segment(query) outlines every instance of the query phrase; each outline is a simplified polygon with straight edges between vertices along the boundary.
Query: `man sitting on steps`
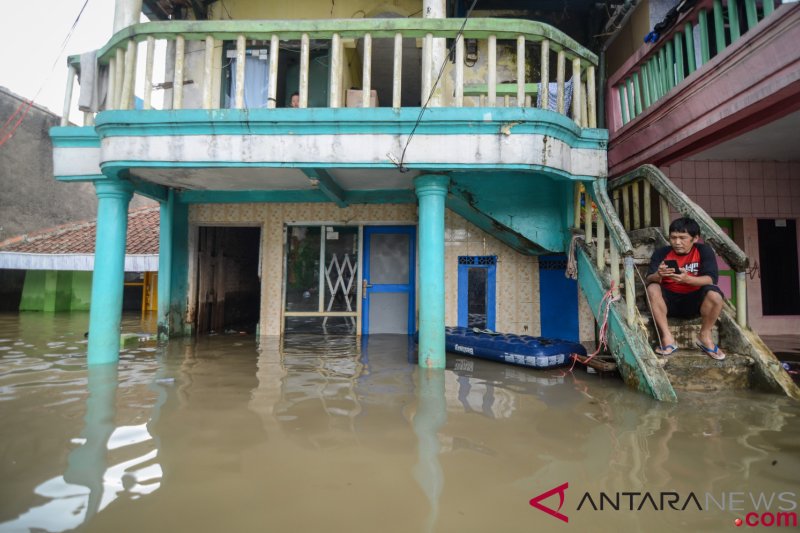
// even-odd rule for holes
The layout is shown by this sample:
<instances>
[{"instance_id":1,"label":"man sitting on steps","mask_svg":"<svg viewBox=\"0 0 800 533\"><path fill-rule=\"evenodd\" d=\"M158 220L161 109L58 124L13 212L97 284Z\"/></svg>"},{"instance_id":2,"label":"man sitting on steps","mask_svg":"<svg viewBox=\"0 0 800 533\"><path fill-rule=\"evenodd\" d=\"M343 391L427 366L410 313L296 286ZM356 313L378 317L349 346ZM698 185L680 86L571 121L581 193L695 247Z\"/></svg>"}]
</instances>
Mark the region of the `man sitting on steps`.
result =
<instances>
[{"instance_id":1,"label":"man sitting on steps","mask_svg":"<svg viewBox=\"0 0 800 533\"><path fill-rule=\"evenodd\" d=\"M647 277L647 292L654 320L660 334L661 344L655 351L658 355L665 356L670 355L678 349L674 337L669 329L667 317L693 318L698 316L702 318L701 328L695 345L715 360L723 360L726 356L712 340L712 329L721 312L724 302L721 290L716 286L718 271L715 253L709 245L697 242L700 231L696 220L684 217L674 220L669 227L669 246L658 249L652 255Z\"/></svg>"}]
</instances>

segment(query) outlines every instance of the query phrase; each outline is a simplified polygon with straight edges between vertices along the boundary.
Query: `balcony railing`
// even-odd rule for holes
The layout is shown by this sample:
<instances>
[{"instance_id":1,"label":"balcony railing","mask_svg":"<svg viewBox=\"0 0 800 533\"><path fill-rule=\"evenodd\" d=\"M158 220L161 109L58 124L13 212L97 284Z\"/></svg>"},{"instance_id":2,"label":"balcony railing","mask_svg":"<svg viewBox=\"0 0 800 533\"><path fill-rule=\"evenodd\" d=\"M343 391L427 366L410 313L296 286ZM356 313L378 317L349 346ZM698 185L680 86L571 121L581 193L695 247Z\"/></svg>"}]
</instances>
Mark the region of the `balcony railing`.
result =
<instances>
[{"instance_id":1,"label":"balcony railing","mask_svg":"<svg viewBox=\"0 0 800 533\"><path fill-rule=\"evenodd\" d=\"M782 0L700 0L693 9L680 17L672 27L653 44L646 44L617 71L608 80L608 129L614 132L644 113L662 99L684 80L772 14Z\"/></svg>"},{"instance_id":2,"label":"balcony railing","mask_svg":"<svg viewBox=\"0 0 800 533\"><path fill-rule=\"evenodd\" d=\"M440 96L429 105L449 107L489 106L546 107L572 118L581 127L596 128L595 73L597 57L551 26L533 21L494 19L470 19L462 31L463 19L375 19L327 20L253 21L153 22L133 25L115 34L106 46L97 52L98 65L108 67L108 92L102 110L125 110L134 108L134 87L144 85L143 109L153 108L154 68L157 41L168 41L162 61L173 75L158 87L171 89L163 108L245 108L246 56L257 47L268 59L266 109L277 107L280 55L290 48L299 55L298 78L299 108L309 107L309 80L311 52L324 51L329 72L327 107L336 108L347 104L345 87L359 87L359 107L373 106L373 39L392 39L391 106L399 109L404 83L421 78L419 102L426 103L436 90ZM225 49L231 59L231 88L228 105L221 103L219 65ZM80 69L80 56L71 56L62 125L68 125L74 81ZM446 57L445 40L451 46L449 83L435 79L441 68L436 57ZM420 65L403 62L404 40L421 48ZM188 90L186 76L190 53L195 79L201 71L203 78ZM346 66L346 59L356 59L362 63L361 73ZM144 43L144 68L139 68L138 43ZM84 124L93 124L93 113L85 113ZM404 76L404 69L415 68L415 76ZM192 90L191 104L183 97ZM202 54L202 70L197 58Z\"/></svg>"}]
</instances>

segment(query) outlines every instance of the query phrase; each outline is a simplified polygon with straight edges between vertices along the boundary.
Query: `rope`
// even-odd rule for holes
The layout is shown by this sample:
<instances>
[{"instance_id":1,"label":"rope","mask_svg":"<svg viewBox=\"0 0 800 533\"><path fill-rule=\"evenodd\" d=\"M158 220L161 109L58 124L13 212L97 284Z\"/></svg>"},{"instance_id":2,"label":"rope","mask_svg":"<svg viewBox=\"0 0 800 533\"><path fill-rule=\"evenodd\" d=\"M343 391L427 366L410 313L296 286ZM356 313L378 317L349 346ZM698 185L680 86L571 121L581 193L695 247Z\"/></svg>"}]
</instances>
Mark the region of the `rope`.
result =
<instances>
[{"instance_id":1,"label":"rope","mask_svg":"<svg viewBox=\"0 0 800 533\"><path fill-rule=\"evenodd\" d=\"M653 316L651 300L650 300L648 291L647 290L647 285L646 281L642 276L640 271L636 267L634 270L636 271L644 287L646 300L651 317L655 323L655 320ZM661 339L659 329L657 325L658 324L654 324L656 333L658 340L659 346L663 346L663 343Z\"/></svg>"},{"instance_id":2,"label":"rope","mask_svg":"<svg viewBox=\"0 0 800 533\"><path fill-rule=\"evenodd\" d=\"M585 359L582 359L580 355L575 353L571 354L573 361L569 371L572 372L577 362L580 362L585 365L590 361L604 349L608 347L608 317L610 312L610 308L613 303L621 299L620 295L614 296L615 282L612 280L610 288L604 295L598 307L598 313L604 317L599 332L597 349Z\"/></svg>"},{"instance_id":3,"label":"rope","mask_svg":"<svg viewBox=\"0 0 800 533\"><path fill-rule=\"evenodd\" d=\"M580 239L585 239L584 235L575 233L572 237L570 243L568 255L567 264L565 271L565 276L570 279L577 280L578 276L576 253L577 241Z\"/></svg>"}]
</instances>

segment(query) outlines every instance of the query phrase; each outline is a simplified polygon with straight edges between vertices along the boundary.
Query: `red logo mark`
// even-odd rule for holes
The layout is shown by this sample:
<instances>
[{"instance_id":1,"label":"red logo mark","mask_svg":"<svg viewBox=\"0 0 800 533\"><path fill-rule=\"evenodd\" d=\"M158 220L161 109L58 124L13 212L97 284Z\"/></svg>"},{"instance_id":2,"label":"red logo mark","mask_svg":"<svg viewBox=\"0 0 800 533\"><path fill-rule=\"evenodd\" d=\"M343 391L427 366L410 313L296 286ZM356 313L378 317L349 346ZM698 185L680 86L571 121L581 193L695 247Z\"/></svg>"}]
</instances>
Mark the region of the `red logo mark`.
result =
<instances>
[{"instance_id":1,"label":"red logo mark","mask_svg":"<svg viewBox=\"0 0 800 533\"><path fill-rule=\"evenodd\" d=\"M564 503L565 497L565 491L569 486L568 482L561 485L539 495L530 500L530 505L566 523L569 523L569 518L565 515L559 512ZM541 504L540 502L555 494L559 494L559 504L558 509L554 510Z\"/></svg>"}]
</instances>

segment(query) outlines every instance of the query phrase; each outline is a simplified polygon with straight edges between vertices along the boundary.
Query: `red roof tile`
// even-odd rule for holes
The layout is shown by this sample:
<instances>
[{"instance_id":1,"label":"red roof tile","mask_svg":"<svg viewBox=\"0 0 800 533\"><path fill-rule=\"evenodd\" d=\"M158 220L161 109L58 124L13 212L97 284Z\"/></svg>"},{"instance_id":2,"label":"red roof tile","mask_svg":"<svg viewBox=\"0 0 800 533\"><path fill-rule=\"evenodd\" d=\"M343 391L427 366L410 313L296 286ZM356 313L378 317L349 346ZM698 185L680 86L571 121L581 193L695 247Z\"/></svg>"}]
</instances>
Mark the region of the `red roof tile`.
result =
<instances>
[{"instance_id":1,"label":"red roof tile","mask_svg":"<svg viewBox=\"0 0 800 533\"><path fill-rule=\"evenodd\" d=\"M94 254L96 231L96 218L95 220L75 222L11 238L0 242L0 252L34 253L43 254ZM126 254L139 254L156 255L159 250L159 206L130 210L128 218Z\"/></svg>"}]
</instances>

